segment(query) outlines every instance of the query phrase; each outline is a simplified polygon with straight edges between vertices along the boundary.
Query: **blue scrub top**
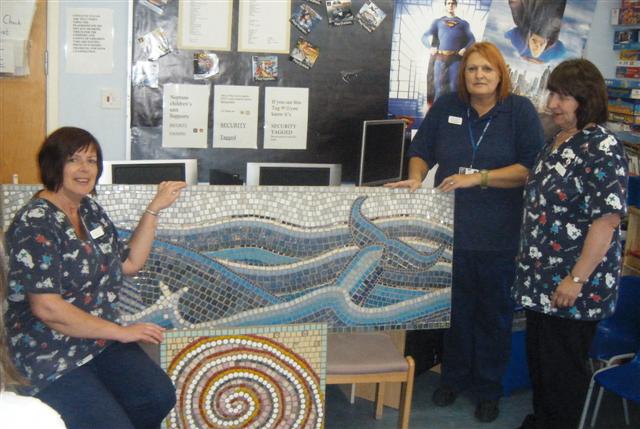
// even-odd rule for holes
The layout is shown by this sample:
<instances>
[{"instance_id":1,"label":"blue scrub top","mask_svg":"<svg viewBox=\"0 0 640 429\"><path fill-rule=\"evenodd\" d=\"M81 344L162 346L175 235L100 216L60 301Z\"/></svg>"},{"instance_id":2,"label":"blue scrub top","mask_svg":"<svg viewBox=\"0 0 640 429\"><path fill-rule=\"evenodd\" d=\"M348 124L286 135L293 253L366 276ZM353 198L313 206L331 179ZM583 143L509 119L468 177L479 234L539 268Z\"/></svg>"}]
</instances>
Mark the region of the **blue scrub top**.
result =
<instances>
[{"instance_id":1,"label":"blue scrub top","mask_svg":"<svg viewBox=\"0 0 640 429\"><path fill-rule=\"evenodd\" d=\"M420 157L432 168L438 165L435 181L437 186L446 177L458 173L460 166L491 170L518 163L530 169L544 141L542 125L532 103L525 97L510 95L481 118L472 107L454 92L438 98L424 119L408 151L408 157ZM474 188L455 190L454 245L457 249L489 251L517 251L523 204L523 187L507 189L472 187ZM479 140L488 121L491 121L476 152L475 160L472 166L473 150L469 132L469 124L475 141Z\"/></svg>"}]
</instances>

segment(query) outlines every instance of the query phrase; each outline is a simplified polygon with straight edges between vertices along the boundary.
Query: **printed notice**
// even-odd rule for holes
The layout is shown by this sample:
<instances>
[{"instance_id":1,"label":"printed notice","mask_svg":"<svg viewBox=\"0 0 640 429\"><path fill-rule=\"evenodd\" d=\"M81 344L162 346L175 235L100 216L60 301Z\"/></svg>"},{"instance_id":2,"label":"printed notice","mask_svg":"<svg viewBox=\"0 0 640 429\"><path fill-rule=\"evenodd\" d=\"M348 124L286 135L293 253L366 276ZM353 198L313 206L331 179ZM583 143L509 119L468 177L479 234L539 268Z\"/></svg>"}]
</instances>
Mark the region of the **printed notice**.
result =
<instances>
[{"instance_id":1,"label":"printed notice","mask_svg":"<svg viewBox=\"0 0 640 429\"><path fill-rule=\"evenodd\" d=\"M214 91L214 127L213 148L246 148L257 149L258 104L259 98L259 86L244 86L216 85Z\"/></svg>"},{"instance_id":2,"label":"printed notice","mask_svg":"<svg viewBox=\"0 0 640 429\"><path fill-rule=\"evenodd\" d=\"M0 73L7 73L14 74L16 69L15 58L15 45L14 40L0 39Z\"/></svg>"},{"instance_id":3,"label":"printed notice","mask_svg":"<svg viewBox=\"0 0 640 429\"><path fill-rule=\"evenodd\" d=\"M282 0L275 2L266 2L262 0L246 0L239 3L239 11L238 51L245 52L284 53L289 53L290 26L288 22L291 6L291 0Z\"/></svg>"},{"instance_id":4,"label":"printed notice","mask_svg":"<svg viewBox=\"0 0 640 429\"><path fill-rule=\"evenodd\" d=\"M162 147L193 148L207 148L208 122L210 85L165 84L163 98L163 118Z\"/></svg>"},{"instance_id":5,"label":"printed notice","mask_svg":"<svg viewBox=\"0 0 640 429\"><path fill-rule=\"evenodd\" d=\"M178 48L188 50L206 50L227 51L231 50L231 30L233 6L233 0L219 0L215 1L205 0L179 1L178 34Z\"/></svg>"},{"instance_id":6,"label":"printed notice","mask_svg":"<svg viewBox=\"0 0 640 429\"><path fill-rule=\"evenodd\" d=\"M17 41L24 41L28 40L36 8L36 4L35 0L7 1L3 0L0 9L0 39L9 39Z\"/></svg>"},{"instance_id":7,"label":"printed notice","mask_svg":"<svg viewBox=\"0 0 640 429\"><path fill-rule=\"evenodd\" d=\"M264 149L306 149L307 143L308 108L308 88L265 87L265 104Z\"/></svg>"},{"instance_id":8,"label":"printed notice","mask_svg":"<svg viewBox=\"0 0 640 429\"><path fill-rule=\"evenodd\" d=\"M113 72L113 35L114 31L113 16L113 9L81 9L71 8L67 10L66 41L66 72L82 74L107 74Z\"/></svg>"}]
</instances>

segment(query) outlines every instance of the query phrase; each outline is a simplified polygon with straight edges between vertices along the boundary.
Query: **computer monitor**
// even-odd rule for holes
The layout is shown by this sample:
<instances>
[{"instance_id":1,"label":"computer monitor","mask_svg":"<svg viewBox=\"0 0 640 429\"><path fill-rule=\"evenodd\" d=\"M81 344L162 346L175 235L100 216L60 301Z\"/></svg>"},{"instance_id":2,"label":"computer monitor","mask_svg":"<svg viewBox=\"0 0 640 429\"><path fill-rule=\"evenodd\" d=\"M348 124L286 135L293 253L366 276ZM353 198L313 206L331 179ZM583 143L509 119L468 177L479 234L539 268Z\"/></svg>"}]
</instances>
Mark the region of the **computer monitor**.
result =
<instances>
[{"instance_id":1,"label":"computer monitor","mask_svg":"<svg viewBox=\"0 0 640 429\"><path fill-rule=\"evenodd\" d=\"M339 186L341 183L341 164L292 163L247 162L246 183L249 187L258 185L265 186Z\"/></svg>"},{"instance_id":2,"label":"computer monitor","mask_svg":"<svg viewBox=\"0 0 640 429\"><path fill-rule=\"evenodd\" d=\"M403 173L405 141L405 131L406 125L404 121L399 119L390 119L386 120L367 120L363 122L363 127L360 162L357 186L371 186L380 185L390 182L401 180Z\"/></svg>"},{"instance_id":3,"label":"computer monitor","mask_svg":"<svg viewBox=\"0 0 640 429\"><path fill-rule=\"evenodd\" d=\"M172 160L137 160L115 161L103 161L103 172L98 182L100 184L157 184L163 181L184 181L191 185L197 185L198 181L197 164L197 159L174 159Z\"/></svg>"}]
</instances>

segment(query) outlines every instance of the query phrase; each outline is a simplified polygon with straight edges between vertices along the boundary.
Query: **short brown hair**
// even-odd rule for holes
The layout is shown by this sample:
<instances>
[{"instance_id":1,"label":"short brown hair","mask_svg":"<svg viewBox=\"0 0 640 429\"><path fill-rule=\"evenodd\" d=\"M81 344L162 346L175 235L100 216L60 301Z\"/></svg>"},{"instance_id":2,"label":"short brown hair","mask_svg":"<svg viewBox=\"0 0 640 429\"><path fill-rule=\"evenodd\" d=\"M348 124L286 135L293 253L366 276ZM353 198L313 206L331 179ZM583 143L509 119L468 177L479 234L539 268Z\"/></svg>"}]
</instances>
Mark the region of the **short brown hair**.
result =
<instances>
[{"instance_id":1,"label":"short brown hair","mask_svg":"<svg viewBox=\"0 0 640 429\"><path fill-rule=\"evenodd\" d=\"M608 101L606 86L603 76L594 64L585 59L571 59L560 63L551 73L547 85L547 89L558 94L572 96L579 103L576 112L577 128L582 129L589 123L601 124L607 121L608 117L607 105Z\"/></svg>"},{"instance_id":2,"label":"short brown hair","mask_svg":"<svg viewBox=\"0 0 640 429\"><path fill-rule=\"evenodd\" d=\"M487 60L493 67L495 67L500 75L500 81L496 89L498 103L502 101L511 93L511 83L508 69L505 61L499 49L493 44L489 42L477 42L472 45L466 50L462 59L458 75L458 93L461 99L468 102L470 97L466 87L465 74L465 70L470 54L477 53Z\"/></svg>"},{"instance_id":3,"label":"short brown hair","mask_svg":"<svg viewBox=\"0 0 640 429\"><path fill-rule=\"evenodd\" d=\"M38 163L40 172L40 176L45 188L50 191L57 192L62 185L64 167L69 158L74 155L77 151L86 149L90 147L96 149L98 172L96 177L96 181L101 176L103 169L102 161L103 161L100 145L92 134L83 129L72 127L62 127L50 134L45 140L38 154ZM91 193L95 195L95 186Z\"/></svg>"}]
</instances>

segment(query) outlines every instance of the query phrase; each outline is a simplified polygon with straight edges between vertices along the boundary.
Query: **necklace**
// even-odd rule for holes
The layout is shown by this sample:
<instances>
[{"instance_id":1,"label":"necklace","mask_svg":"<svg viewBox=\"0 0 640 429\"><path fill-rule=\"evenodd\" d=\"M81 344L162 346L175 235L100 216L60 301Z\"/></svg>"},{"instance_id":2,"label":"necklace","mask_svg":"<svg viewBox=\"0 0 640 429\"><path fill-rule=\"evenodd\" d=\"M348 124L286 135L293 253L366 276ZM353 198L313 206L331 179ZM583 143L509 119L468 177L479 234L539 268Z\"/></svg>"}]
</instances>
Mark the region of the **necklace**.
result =
<instances>
[{"instance_id":1,"label":"necklace","mask_svg":"<svg viewBox=\"0 0 640 429\"><path fill-rule=\"evenodd\" d=\"M555 150L579 131L576 127L571 129L563 130L559 132L558 133L555 137L553 145L553 150Z\"/></svg>"}]
</instances>

